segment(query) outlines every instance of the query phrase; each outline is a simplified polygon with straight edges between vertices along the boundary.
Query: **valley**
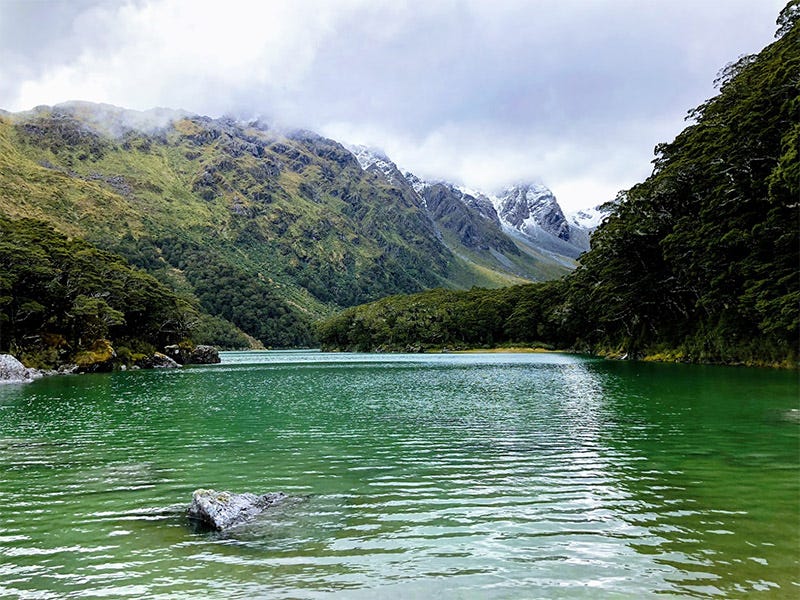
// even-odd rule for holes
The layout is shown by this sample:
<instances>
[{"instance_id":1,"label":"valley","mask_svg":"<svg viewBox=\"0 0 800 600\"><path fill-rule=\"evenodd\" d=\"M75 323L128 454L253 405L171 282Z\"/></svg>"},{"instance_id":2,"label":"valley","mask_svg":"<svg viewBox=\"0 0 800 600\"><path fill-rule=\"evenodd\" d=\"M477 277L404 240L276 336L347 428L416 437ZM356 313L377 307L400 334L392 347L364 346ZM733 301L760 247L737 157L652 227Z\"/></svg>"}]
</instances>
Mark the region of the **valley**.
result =
<instances>
[{"instance_id":1,"label":"valley","mask_svg":"<svg viewBox=\"0 0 800 600\"><path fill-rule=\"evenodd\" d=\"M403 174L387 157L357 149L353 152L337 142L307 131L280 131L262 123L203 117L165 108L143 112L84 102L72 102L0 117L0 213L12 219L29 218L45 221L66 235L80 237L150 273L200 311L216 318L218 336L205 334L201 342L225 346L246 336L268 347L304 346L315 342L311 323L340 309L399 293L410 293L438 287L458 289L500 286L561 277L575 267L575 257L588 246L588 234L582 227L568 223L552 194L544 191L533 213L525 194L493 200L521 222L501 219L492 200L481 194L473 196L446 182L422 182L410 173ZM583 246L569 245L570 230Z\"/></svg>"}]
</instances>

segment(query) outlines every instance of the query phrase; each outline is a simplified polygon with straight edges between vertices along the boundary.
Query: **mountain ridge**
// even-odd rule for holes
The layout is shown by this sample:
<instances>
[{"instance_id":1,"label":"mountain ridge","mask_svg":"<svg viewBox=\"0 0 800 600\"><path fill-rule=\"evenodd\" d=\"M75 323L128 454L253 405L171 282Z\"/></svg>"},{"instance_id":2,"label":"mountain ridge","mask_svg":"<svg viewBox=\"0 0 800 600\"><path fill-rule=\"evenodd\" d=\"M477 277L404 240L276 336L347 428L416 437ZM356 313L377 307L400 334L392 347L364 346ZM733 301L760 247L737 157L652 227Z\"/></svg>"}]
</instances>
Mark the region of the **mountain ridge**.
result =
<instances>
[{"instance_id":1,"label":"mountain ridge","mask_svg":"<svg viewBox=\"0 0 800 600\"><path fill-rule=\"evenodd\" d=\"M0 115L0 215L44 220L66 235L84 238L102 250L118 253L203 309L269 346L307 345L313 338L311 322L336 310L389 295L440 287L466 289L476 285L486 287L561 277L574 265L507 237L496 223L479 214L479 200L463 203L464 194L451 187L442 187L436 215L395 165L390 178L376 167L363 170L356 157L342 144L309 131L283 132L262 122L200 116L167 109L136 111L80 102Z\"/></svg>"},{"instance_id":2,"label":"mountain ridge","mask_svg":"<svg viewBox=\"0 0 800 600\"><path fill-rule=\"evenodd\" d=\"M424 192L436 186L445 186L453 200L459 200L482 217L495 223L511 241L522 240L528 245L552 255L574 259L589 248L589 238L606 214L601 206L585 209L567 216L562 210L551 190L539 182L520 182L506 187L497 192L485 192L441 179L423 180L409 171L402 171L381 149L359 145L348 146L365 170L381 173L392 183L408 183L419 196L423 206L429 208Z\"/></svg>"}]
</instances>

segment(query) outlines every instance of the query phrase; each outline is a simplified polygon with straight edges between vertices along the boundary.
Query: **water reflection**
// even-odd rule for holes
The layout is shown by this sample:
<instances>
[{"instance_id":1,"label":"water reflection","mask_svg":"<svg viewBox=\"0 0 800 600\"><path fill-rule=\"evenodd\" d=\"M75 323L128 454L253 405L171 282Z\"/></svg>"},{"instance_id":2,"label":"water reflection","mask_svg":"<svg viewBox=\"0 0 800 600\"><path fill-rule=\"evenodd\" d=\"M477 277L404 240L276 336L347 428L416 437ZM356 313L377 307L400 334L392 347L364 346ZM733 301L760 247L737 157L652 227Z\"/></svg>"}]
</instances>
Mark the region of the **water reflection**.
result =
<instances>
[{"instance_id":1,"label":"water reflection","mask_svg":"<svg viewBox=\"0 0 800 600\"><path fill-rule=\"evenodd\" d=\"M796 389L777 376L742 369L752 380L729 371L599 362L561 355L399 356L264 353L226 356L222 365L173 371L53 379L21 388L0 405L0 500L5 512L0 528L0 595L225 596L352 597L458 597L499 598L750 594L780 586L780 593L791 589L797 573L797 528L785 524L797 515L797 426L771 417L791 407ZM199 535L188 529L182 510L197 486L260 492L283 490L298 500L229 535Z\"/></svg>"},{"instance_id":2,"label":"water reflection","mask_svg":"<svg viewBox=\"0 0 800 600\"><path fill-rule=\"evenodd\" d=\"M768 416L798 393L793 374L712 367L607 363L592 364L602 381L609 381L605 394L610 419L607 440L612 451L623 452L638 462L632 464L613 460L610 466L639 509L625 514L626 521L649 528L654 538L634 540L633 547L641 553L652 555L659 564L676 568L676 574L668 579L681 595L697 597L744 595L795 589L800 583L800 531L786 517L800 514L797 431L768 420ZM787 548L787 552L775 554L775 547Z\"/></svg>"}]
</instances>

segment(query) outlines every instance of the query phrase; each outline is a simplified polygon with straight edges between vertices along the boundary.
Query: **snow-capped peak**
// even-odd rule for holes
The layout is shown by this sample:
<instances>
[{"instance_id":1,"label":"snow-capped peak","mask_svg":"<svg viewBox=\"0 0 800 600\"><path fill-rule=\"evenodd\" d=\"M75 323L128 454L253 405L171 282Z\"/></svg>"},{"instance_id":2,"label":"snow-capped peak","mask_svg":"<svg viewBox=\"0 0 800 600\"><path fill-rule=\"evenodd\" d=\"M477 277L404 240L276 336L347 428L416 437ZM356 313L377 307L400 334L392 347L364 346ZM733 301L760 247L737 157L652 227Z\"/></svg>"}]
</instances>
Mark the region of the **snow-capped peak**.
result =
<instances>
[{"instance_id":1,"label":"snow-capped peak","mask_svg":"<svg viewBox=\"0 0 800 600\"><path fill-rule=\"evenodd\" d=\"M570 212L566 214L569 223L578 227L589 230L594 230L600 225L608 214L608 210L603 210L602 205L589 208L585 208Z\"/></svg>"},{"instance_id":2,"label":"snow-capped peak","mask_svg":"<svg viewBox=\"0 0 800 600\"><path fill-rule=\"evenodd\" d=\"M379 168L384 165L394 164L385 154L382 150L364 145L352 145L346 147L351 151L358 161L363 170L367 170L372 166L377 164Z\"/></svg>"},{"instance_id":3,"label":"snow-capped peak","mask_svg":"<svg viewBox=\"0 0 800 600\"><path fill-rule=\"evenodd\" d=\"M507 187L495 194L488 194L473 188L441 180L424 180L409 172L401 172L396 165L382 150L362 145L348 146L364 171L382 174L388 182L395 185L411 186L421 206L428 210L428 196L447 193L452 198L457 197L463 204L476 211L484 218L498 223L506 232L524 239L538 247L560 254L575 257L589 248L589 236L607 214L598 207L574 211L565 216L551 190L540 181L522 182ZM443 186L447 191L438 187Z\"/></svg>"},{"instance_id":4,"label":"snow-capped peak","mask_svg":"<svg viewBox=\"0 0 800 600\"><path fill-rule=\"evenodd\" d=\"M364 171L378 171L383 174L388 182L394 184L400 183L405 178L400 172L396 164L388 158L384 152L377 148L360 145L347 146L350 151L356 158Z\"/></svg>"},{"instance_id":5,"label":"snow-capped peak","mask_svg":"<svg viewBox=\"0 0 800 600\"><path fill-rule=\"evenodd\" d=\"M569 241L570 233L569 226L560 207L551 191L544 185L537 183L525 183L508 187L493 199L494 204L502 222L511 228L531 237L536 229L540 229L565 241Z\"/></svg>"}]
</instances>

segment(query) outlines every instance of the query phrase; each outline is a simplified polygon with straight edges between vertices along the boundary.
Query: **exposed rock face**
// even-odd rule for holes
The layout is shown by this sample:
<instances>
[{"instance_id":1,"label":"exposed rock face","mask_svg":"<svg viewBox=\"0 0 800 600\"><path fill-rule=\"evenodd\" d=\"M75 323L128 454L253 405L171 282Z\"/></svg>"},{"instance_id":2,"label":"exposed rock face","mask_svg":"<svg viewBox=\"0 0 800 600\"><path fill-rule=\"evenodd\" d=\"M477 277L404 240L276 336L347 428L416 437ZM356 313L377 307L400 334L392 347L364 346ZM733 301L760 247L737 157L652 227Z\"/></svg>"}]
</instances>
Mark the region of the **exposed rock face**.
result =
<instances>
[{"instance_id":1,"label":"exposed rock face","mask_svg":"<svg viewBox=\"0 0 800 600\"><path fill-rule=\"evenodd\" d=\"M192 351L189 357L189 364L216 364L221 362L219 353L215 347L206 345L198 345Z\"/></svg>"},{"instance_id":2,"label":"exposed rock face","mask_svg":"<svg viewBox=\"0 0 800 600\"><path fill-rule=\"evenodd\" d=\"M215 364L221 362L217 349L212 346L204 345L198 345L192 349L186 346L176 344L164 347L164 354L175 361L180 365L197 364Z\"/></svg>"},{"instance_id":3,"label":"exposed rock face","mask_svg":"<svg viewBox=\"0 0 800 600\"><path fill-rule=\"evenodd\" d=\"M533 228L538 227L558 238L568 242L570 238L570 227L561 209L552 193L546 186L534 184L526 184L509 187L501 193L498 199L498 212L501 218L515 229L527 234L532 233Z\"/></svg>"},{"instance_id":4,"label":"exposed rock face","mask_svg":"<svg viewBox=\"0 0 800 600\"><path fill-rule=\"evenodd\" d=\"M589 239L593 229L586 226L593 218L587 213L571 220L564 214L552 192L542 184L527 183L513 186L506 189L492 199L505 231L521 236L536 247L546 251L573 258L577 258L580 254L589 249Z\"/></svg>"},{"instance_id":5,"label":"exposed rock face","mask_svg":"<svg viewBox=\"0 0 800 600\"><path fill-rule=\"evenodd\" d=\"M199 521L212 529L220 531L251 520L268 508L286 498L286 495L281 492L258 495L250 493L237 494L226 491L219 492L214 490L200 489L193 493L192 502L188 510L189 518Z\"/></svg>"},{"instance_id":6,"label":"exposed rock face","mask_svg":"<svg viewBox=\"0 0 800 600\"><path fill-rule=\"evenodd\" d=\"M40 373L34 369L26 368L20 361L10 354L0 354L0 384L7 383L28 383L40 376Z\"/></svg>"},{"instance_id":7,"label":"exposed rock face","mask_svg":"<svg viewBox=\"0 0 800 600\"><path fill-rule=\"evenodd\" d=\"M156 352L151 356L144 359L137 364L142 368L148 369L171 368L179 368L181 365L171 358L162 353Z\"/></svg>"},{"instance_id":8,"label":"exposed rock face","mask_svg":"<svg viewBox=\"0 0 800 600\"><path fill-rule=\"evenodd\" d=\"M468 248L486 250L495 249L499 251L519 256L519 251L510 239L500 230L500 222L490 200L484 197L478 198L462 191L451 185L440 183L425 186L420 193L433 220L442 227L455 233L462 244Z\"/></svg>"}]
</instances>

